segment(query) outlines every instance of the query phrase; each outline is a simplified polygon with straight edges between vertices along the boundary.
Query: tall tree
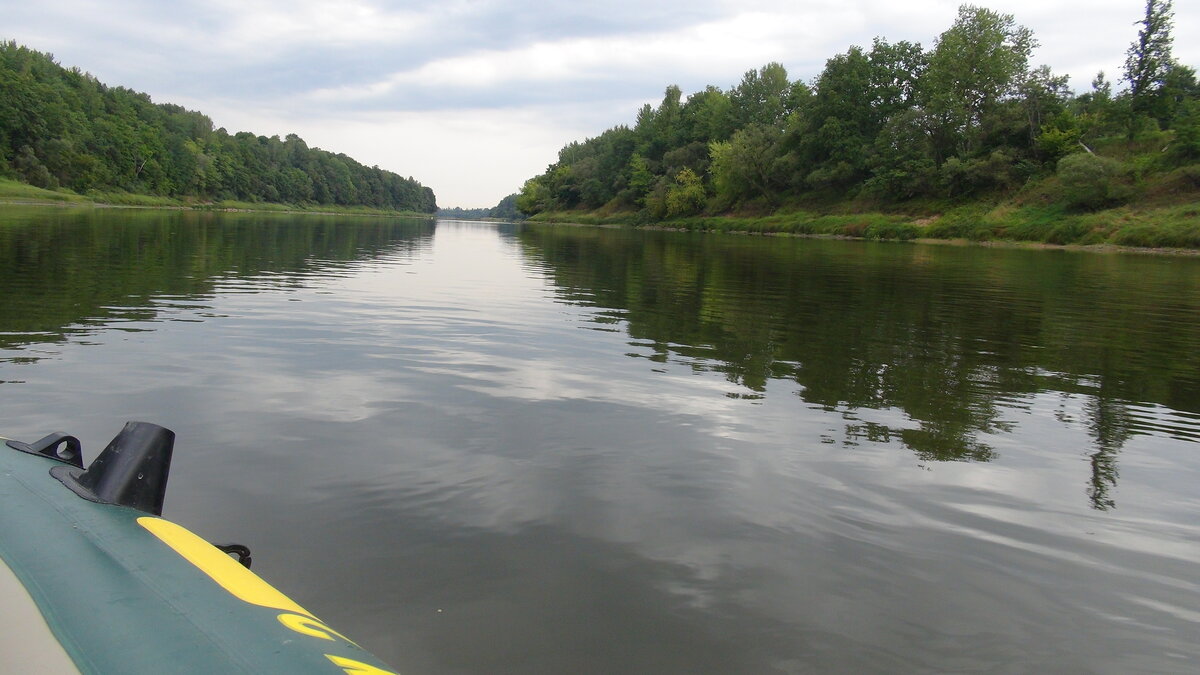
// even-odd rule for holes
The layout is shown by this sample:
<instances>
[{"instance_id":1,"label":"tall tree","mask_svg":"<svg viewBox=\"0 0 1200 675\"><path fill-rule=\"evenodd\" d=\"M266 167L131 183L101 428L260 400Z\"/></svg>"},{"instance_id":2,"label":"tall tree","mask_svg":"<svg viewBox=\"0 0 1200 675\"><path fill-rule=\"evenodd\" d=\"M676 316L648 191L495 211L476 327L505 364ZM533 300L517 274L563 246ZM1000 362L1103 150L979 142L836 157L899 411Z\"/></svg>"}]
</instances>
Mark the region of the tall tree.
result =
<instances>
[{"instance_id":1,"label":"tall tree","mask_svg":"<svg viewBox=\"0 0 1200 675\"><path fill-rule=\"evenodd\" d=\"M729 95L713 85L709 85L705 90L690 95L681 110L681 121L687 140L705 143L716 140L726 140L734 131L734 121L732 117L732 105Z\"/></svg>"},{"instance_id":2,"label":"tall tree","mask_svg":"<svg viewBox=\"0 0 1200 675\"><path fill-rule=\"evenodd\" d=\"M738 86L733 89L730 95L737 127L741 128L753 123L769 125L779 125L789 111L787 107L791 90L786 69L778 62L771 62L756 70L747 71Z\"/></svg>"},{"instance_id":3,"label":"tall tree","mask_svg":"<svg viewBox=\"0 0 1200 675\"><path fill-rule=\"evenodd\" d=\"M878 123L883 124L891 115L909 109L916 102L919 84L927 68L929 55L923 50L920 44L903 41L892 44L877 36L868 55L871 66L871 105L877 109Z\"/></svg>"},{"instance_id":4,"label":"tall tree","mask_svg":"<svg viewBox=\"0 0 1200 675\"><path fill-rule=\"evenodd\" d=\"M1131 44L1127 52L1125 67L1125 79L1130 85L1131 107L1134 115L1156 115L1161 92L1169 72L1174 64L1171 53L1173 39L1171 35L1173 15L1171 0L1146 0L1145 17L1134 25L1141 25L1137 40ZM1130 133L1133 133L1135 122L1131 122Z\"/></svg>"},{"instance_id":5,"label":"tall tree","mask_svg":"<svg viewBox=\"0 0 1200 675\"><path fill-rule=\"evenodd\" d=\"M804 124L789 130L798 138L797 144L807 180L812 186L844 188L864 177L865 150L881 124L877 123L877 109L874 105L872 83L875 74L868 56L859 46L853 46L844 54L837 55L827 60L824 70L815 83L815 94L804 112Z\"/></svg>"},{"instance_id":6,"label":"tall tree","mask_svg":"<svg viewBox=\"0 0 1200 675\"><path fill-rule=\"evenodd\" d=\"M1026 118L1028 139L1030 147L1034 147L1045 123L1064 110L1072 95L1068 82L1068 76L1055 76L1047 65L1042 65L1026 74L1018 86Z\"/></svg>"},{"instance_id":7,"label":"tall tree","mask_svg":"<svg viewBox=\"0 0 1200 675\"><path fill-rule=\"evenodd\" d=\"M969 155L979 149L988 116L1001 101L1012 94L1026 71L1029 57L1037 43L1029 29L1015 23L1014 16L971 5L960 6L955 24L940 36L931 57L925 80L926 107L936 121L935 145L941 159L955 151Z\"/></svg>"}]
</instances>

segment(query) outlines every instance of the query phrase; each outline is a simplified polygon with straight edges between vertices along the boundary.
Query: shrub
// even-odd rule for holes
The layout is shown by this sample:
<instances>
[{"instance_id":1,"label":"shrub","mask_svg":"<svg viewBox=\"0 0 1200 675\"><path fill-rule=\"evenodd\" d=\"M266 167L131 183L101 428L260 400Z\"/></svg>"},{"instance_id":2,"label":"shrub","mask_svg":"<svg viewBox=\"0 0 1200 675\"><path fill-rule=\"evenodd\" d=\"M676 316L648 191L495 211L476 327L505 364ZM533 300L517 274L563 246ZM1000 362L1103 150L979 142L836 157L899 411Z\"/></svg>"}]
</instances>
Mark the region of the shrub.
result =
<instances>
[{"instance_id":1,"label":"shrub","mask_svg":"<svg viewBox=\"0 0 1200 675\"><path fill-rule=\"evenodd\" d=\"M1045 241L1049 243L1063 245L1077 242L1084 238L1089 232L1089 228L1085 224L1078 221L1068 220L1055 225L1046 236Z\"/></svg>"},{"instance_id":2,"label":"shrub","mask_svg":"<svg viewBox=\"0 0 1200 675\"><path fill-rule=\"evenodd\" d=\"M894 223L879 223L871 224L867 229L865 235L867 239L882 239L911 240L917 238L920 232L917 226L907 223Z\"/></svg>"},{"instance_id":3,"label":"shrub","mask_svg":"<svg viewBox=\"0 0 1200 675\"><path fill-rule=\"evenodd\" d=\"M1002 150L997 150L986 156L966 159L950 158L943 164L938 173L938 179L947 197L966 196L997 190L1008 190L1018 185L1029 170L1023 167L1019 170L1014 158Z\"/></svg>"},{"instance_id":4,"label":"shrub","mask_svg":"<svg viewBox=\"0 0 1200 675\"><path fill-rule=\"evenodd\" d=\"M1039 152L1049 160L1053 161L1074 152L1080 151L1079 143L1081 136L1079 129L1069 129L1047 128L1036 138L1036 146Z\"/></svg>"},{"instance_id":5,"label":"shrub","mask_svg":"<svg viewBox=\"0 0 1200 675\"><path fill-rule=\"evenodd\" d=\"M675 184L668 187L666 195L666 216L673 217L692 215L703 209L707 197L700 178L690 168L684 168L676 174Z\"/></svg>"},{"instance_id":6,"label":"shrub","mask_svg":"<svg viewBox=\"0 0 1200 675\"><path fill-rule=\"evenodd\" d=\"M1166 180L1168 183L1180 186L1183 189L1200 189L1200 164L1194 164L1178 168L1167 175Z\"/></svg>"},{"instance_id":7,"label":"shrub","mask_svg":"<svg viewBox=\"0 0 1200 675\"><path fill-rule=\"evenodd\" d=\"M1078 153L1065 156L1058 163L1057 172L1062 188L1064 202L1070 207L1082 209L1096 209L1119 204L1129 199L1133 193L1130 171L1126 165L1116 160L1091 154Z\"/></svg>"},{"instance_id":8,"label":"shrub","mask_svg":"<svg viewBox=\"0 0 1200 675\"><path fill-rule=\"evenodd\" d=\"M1175 135L1175 141L1170 147L1170 153L1177 162L1193 162L1200 159L1200 101L1189 99L1181 104L1173 124Z\"/></svg>"},{"instance_id":9,"label":"shrub","mask_svg":"<svg viewBox=\"0 0 1200 675\"><path fill-rule=\"evenodd\" d=\"M662 220L667 216L668 212L667 198L669 185L667 177L659 177L645 197L645 210L653 220Z\"/></svg>"}]
</instances>

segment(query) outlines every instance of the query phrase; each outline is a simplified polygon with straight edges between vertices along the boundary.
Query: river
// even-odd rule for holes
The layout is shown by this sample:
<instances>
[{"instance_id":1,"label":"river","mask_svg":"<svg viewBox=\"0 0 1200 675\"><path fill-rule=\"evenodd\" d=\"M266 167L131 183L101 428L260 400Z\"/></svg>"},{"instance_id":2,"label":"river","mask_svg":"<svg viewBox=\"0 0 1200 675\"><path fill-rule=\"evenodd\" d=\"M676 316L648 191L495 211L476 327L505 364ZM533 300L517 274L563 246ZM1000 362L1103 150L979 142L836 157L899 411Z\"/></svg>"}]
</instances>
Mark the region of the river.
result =
<instances>
[{"instance_id":1,"label":"river","mask_svg":"<svg viewBox=\"0 0 1200 675\"><path fill-rule=\"evenodd\" d=\"M130 419L157 422L178 432L164 515L209 539L249 544L256 572L403 673L1184 672L1200 666L1200 258L351 217L36 208L0 207L0 434L29 441L59 429L81 437L87 461Z\"/></svg>"}]
</instances>

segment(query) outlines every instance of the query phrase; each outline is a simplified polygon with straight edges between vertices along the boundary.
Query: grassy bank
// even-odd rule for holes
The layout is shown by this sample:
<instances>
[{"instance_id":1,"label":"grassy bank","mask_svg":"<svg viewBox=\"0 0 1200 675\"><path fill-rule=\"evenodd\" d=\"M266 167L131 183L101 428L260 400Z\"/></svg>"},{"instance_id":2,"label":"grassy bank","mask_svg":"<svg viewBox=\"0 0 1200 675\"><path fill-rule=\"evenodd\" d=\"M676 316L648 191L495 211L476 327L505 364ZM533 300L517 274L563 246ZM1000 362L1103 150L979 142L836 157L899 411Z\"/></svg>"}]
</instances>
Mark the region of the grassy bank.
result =
<instances>
[{"instance_id":1,"label":"grassy bank","mask_svg":"<svg viewBox=\"0 0 1200 675\"><path fill-rule=\"evenodd\" d=\"M530 221L603 225L645 226L691 231L822 236L885 240L939 239L948 240L1029 242L1062 245L1108 245L1161 248L1200 248L1200 204L1152 208L1125 207L1086 214L1074 214L1057 207L1008 206L986 207L964 206L943 213L913 216L873 212L832 215L801 211L753 217L732 215L674 219L648 224L640 222L632 213L601 217L586 213L562 212L538 214Z\"/></svg>"},{"instance_id":2,"label":"grassy bank","mask_svg":"<svg viewBox=\"0 0 1200 675\"><path fill-rule=\"evenodd\" d=\"M69 203L87 203L84 198L71 192L47 190L9 179L0 178L0 200L9 201L52 203L56 204Z\"/></svg>"},{"instance_id":3,"label":"grassy bank","mask_svg":"<svg viewBox=\"0 0 1200 675\"><path fill-rule=\"evenodd\" d=\"M16 181L0 178L0 203L15 203L33 205L71 205L105 207L158 208L200 210L273 212L286 213L321 213L325 214L417 217L431 217L430 213L404 212L360 206L344 206L309 204L290 204L225 200L210 202L198 202L151 195L109 191L94 191L82 196L68 190L47 190Z\"/></svg>"},{"instance_id":4,"label":"grassy bank","mask_svg":"<svg viewBox=\"0 0 1200 675\"><path fill-rule=\"evenodd\" d=\"M1108 245L1155 248L1200 249L1200 200L1195 192L1167 195L1151 195L1137 203L1095 211L1073 211L1058 203L1046 203L1035 191L996 203L973 203L954 205L910 205L904 213L865 209L854 212L859 205L847 203L824 206L819 210L783 209L768 215L727 214L716 216L697 216L650 222L640 213L546 212L530 218L532 222L574 223L592 225L622 225L711 232L736 232L840 237L883 240L911 240L915 239L1028 242L1058 245Z\"/></svg>"}]
</instances>

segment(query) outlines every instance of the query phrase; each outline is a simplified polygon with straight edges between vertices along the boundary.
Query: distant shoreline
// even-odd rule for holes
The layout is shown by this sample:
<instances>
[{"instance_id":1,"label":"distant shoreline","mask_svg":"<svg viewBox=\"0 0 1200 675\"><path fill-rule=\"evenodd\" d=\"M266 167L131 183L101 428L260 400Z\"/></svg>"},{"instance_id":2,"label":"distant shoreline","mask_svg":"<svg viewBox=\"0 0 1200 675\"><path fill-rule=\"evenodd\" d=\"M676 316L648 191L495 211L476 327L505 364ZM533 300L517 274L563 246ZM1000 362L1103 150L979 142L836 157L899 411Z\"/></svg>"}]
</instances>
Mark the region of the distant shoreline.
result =
<instances>
[{"instance_id":1,"label":"distant shoreline","mask_svg":"<svg viewBox=\"0 0 1200 675\"><path fill-rule=\"evenodd\" d=\"M862 236L833 232L797 232L741 227L743 218L727 217L722 219L728 226L720 228L707 228L691 223L687 226L668 222L653 224L634 224L616 221L580 222L539 218L522 222L534 225L548 225L613 229L622 228L714 234L870 241L886 241L957 246L974 246L998 248L1076 251L1094 253L1128 253L1183 257L1200 256L1200 248L1124 245L1110 242L1061 244L1017 239L972 239L967 237L889 236ZM28 198L0 198L0 206L158 210L236 213L256 213L290 215L310 215L437 219L438 215L408 212L362 210L341 211L335 210L310 210L283 204L264 204L260 205L219 203L189 205L185 204L125 204L96 201L79 198L67 200ZM475 222L515 222L498 219L480 219L446 218L450 220L471 220Z\"/></svg>"},{"instance_id":2,"label":"distant shoreline","mask_svg":"<svg viewBox=\"0 0 1200 675\"><path fill-rule=\"evenodd\" d=\"M284 204L263 204L264 208L257 208L253 205L240 204L236 206L230 205L223 206L219 203L190 205L184 204L125 204L86 200L18 199L8 199L0 198L0 206L73 208L123 209L211 212L238 213L259 213L289 215L318 215L417 218L435 219L435 214L365 209L349 211L306 209Z\"/></svg>"}]
</instances>

